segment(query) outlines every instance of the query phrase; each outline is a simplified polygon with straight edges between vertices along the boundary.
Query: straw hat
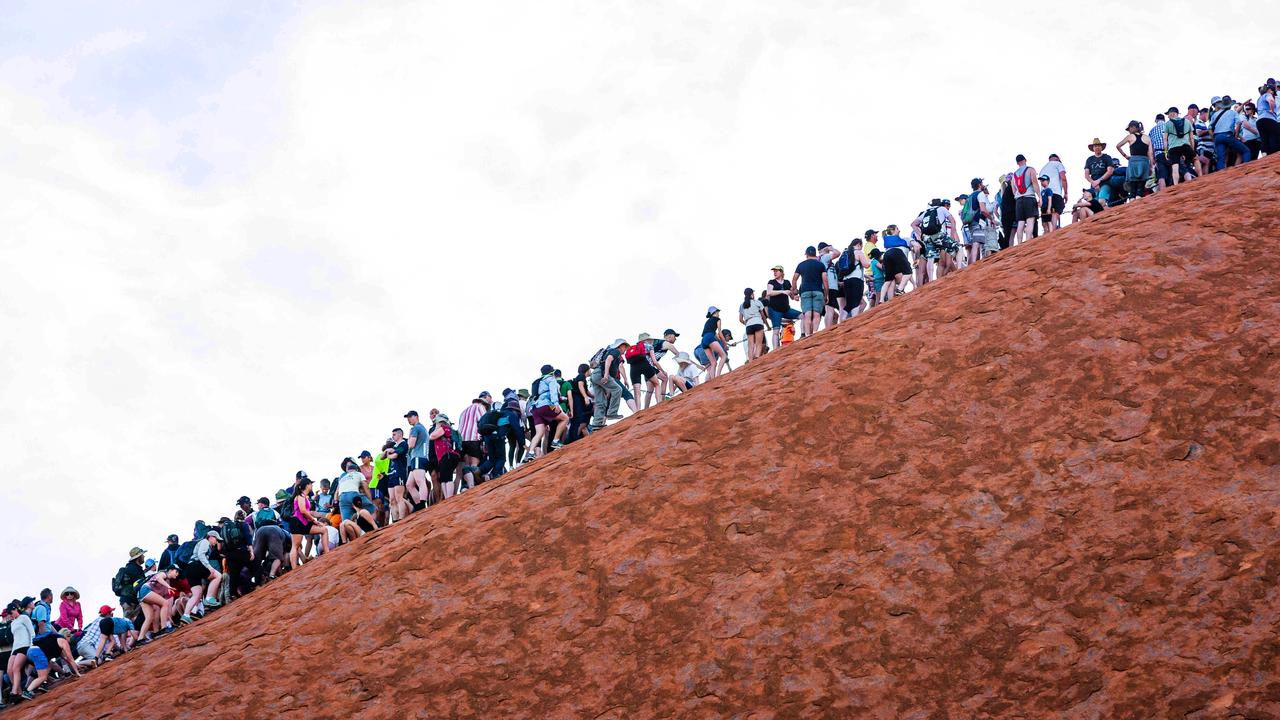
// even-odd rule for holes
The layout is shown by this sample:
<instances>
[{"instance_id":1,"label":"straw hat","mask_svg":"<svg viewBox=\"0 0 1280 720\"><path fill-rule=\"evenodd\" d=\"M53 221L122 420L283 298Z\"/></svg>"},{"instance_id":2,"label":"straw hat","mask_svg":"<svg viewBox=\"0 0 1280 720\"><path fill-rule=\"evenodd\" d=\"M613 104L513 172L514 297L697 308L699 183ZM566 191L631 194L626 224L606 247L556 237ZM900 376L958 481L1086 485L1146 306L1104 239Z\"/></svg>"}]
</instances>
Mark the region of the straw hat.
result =
<instances>
[{"instance_id":1,"label":"straw hat","mask_svg":"<svg viewBox=\"0 0 1280 720\"><path fill-rule=\"evenodd\" d=\"M1102 150L1105 150L1107 145L1106 143L1101 141L1099 137L1095 137L1089 145L1088 148L1091 152L1094 147L1100 145Z\"/></svg>"}]
</instances>

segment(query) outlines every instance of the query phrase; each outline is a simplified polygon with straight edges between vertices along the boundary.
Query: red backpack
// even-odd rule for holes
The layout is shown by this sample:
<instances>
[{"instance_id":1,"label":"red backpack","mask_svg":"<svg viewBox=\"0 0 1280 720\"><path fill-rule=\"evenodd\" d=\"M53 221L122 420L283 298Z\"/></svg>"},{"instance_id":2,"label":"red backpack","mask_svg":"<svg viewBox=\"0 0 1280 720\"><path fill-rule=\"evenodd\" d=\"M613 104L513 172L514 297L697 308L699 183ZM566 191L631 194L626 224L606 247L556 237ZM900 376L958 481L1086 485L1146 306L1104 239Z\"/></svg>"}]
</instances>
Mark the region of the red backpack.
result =
<instances>
[{"instance_id":1,"label":"red backpack","mask_svg":"<svg viewBox=\"0 0 1280 720\"><path fill-rule=\"evenodd\" d=\"M639 342L629 347L624 356L627 360L631 360L643 357L647 354L647 346L646 342Z\"/></svg>"},{"instance_id":2,"label":"red backpack","mask_svg":"<svg viewBox=\"0 0 1280 720\"><path fill-rule=\"evenodd\" d=\"M439 437L432 441L437 460L445 458L454 453L452 433L451 425L445 424L441 426L446 430Z\"/></svg>"},{"instance_id":3,"label":"red backpack","mask_svg":"<svg viewBox=\"0 0 1280 720\"><path fill-rule=\"evenodd\" d=\"M1013 180L1015 189L1018 194L1024 194L1028 192L1028 188L1026 180L1027 171L1031 168L1027 167L1019 171L1014 173Z\"/></svg>"}]
</instances>

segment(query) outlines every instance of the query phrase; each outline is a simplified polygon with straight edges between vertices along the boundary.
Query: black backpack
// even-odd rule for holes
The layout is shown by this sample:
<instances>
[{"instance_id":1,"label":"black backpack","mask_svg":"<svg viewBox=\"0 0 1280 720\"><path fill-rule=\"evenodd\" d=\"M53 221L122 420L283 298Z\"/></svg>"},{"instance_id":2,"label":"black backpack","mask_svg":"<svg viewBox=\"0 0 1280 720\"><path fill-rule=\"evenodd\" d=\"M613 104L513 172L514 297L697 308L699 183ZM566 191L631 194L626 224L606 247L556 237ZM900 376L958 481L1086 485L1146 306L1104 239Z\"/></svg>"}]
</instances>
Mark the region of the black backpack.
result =
<instances>
[{"instance_id":1,"label":"black backpack","mask_svg":"<svg viewBox=\"0 0 1280 720\"><path fill-rule=\"evenodd\" d=\"M184 542L180 545L176 554L176 564L183 565L189 564L193 560L194 554L194 549L198 541L194 540Z\"/></svg>"},{"instance_id":2,"label":"black backpack","mask_svg":"<svg viewBox=\"0 0 1280 720\"><path fill-rule=\"evenodd\" d=\"M544 377L540 376L532 382L530 388L530 400L537 400L539 393L539 388L543 378Z\"/></svg>"},{"instance_id":3,"label":"black backpack","mask_svg":"<svg viewBox=\"0 0 1280 720\"><path fill-rule=\"evenodd\" d=\"M1184 138L1188 133L1186 119L1184 118L1171 119L1174 127L1176 138Z\"/></svg>"},{"instance_id":4,"label":"black backpack","mask_svg":"<svg viewBox=\"0 0 1280 720\"><path fill-rule=\"evenodd\" d=\"M498 423L502 414L500 410L492 409L483 414L478 422L478 430L481 435L491 435L496 433L498 429Z\"/></svg>"},{"instance_id":5,"label":"black backpack","mask_svg":"<svg viewBox=\"0 0 1280 720\"><path fill-rule=\"evenodd\" d=\"M938 213L938 207L934 206L927 209L921 216L921 233L926 236L931 236L939 234L942 230L942 223Z\"/></svg>"},{"instance_id":6,"label":"black backpack","mask_svg":"<svg viewBox=\"0 0 1280 720\"><path fill-rule=\"evenodd\" d=\"M14 638L11 627L9 623L6 623L0 626L0 647L11 647L13 643Z\"/></svg>"},{"instance_id":7,"label":"black backpack","mask_svg":"<svg viewBox=\"0 0 1280 720\"><path fill-rule=\"evenodd\" d=\"M130 579L128 566L127 565L120 568L112 580L111 586L113 594L119 599L133 603L137 603L137 596L133 581Z\"/></svg>"}]
</instances>

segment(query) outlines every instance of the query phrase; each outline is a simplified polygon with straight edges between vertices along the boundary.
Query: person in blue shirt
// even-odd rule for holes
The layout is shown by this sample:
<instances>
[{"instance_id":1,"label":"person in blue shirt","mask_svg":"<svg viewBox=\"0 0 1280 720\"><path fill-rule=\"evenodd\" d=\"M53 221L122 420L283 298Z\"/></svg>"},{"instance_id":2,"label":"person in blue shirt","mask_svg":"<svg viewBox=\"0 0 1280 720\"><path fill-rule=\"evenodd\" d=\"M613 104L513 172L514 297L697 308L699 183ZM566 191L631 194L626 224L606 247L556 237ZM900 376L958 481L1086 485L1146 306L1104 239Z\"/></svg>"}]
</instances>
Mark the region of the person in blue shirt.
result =
<instances>
[{"instance_id":1,"label":"person in blue shirt","mask_svg":"<svg viewBox=\"0 0 1280 720\"><path fill-rule=\"evenodd\" d=\"M912 276L912 268L906 253L908 242L898 235L899 231L897 224L891 224L884 230L882 240L884 247L884 253L882 263L884 278L881 297L881 302L889 300L897 293L902 291L906 278Z\"/></svg>"},{"instance_id":2,"label":"person in blue shirt","mask_svg":"<svg viewBox=\"0 0 1280 720\"><path fill-rule=\"evenodd\" d=\"M31 613L31 617L35 630L35 635L41 635L53 630L51 622L51 608L52 594L51 589L46 588L41 591L39 601L35 603L34 608Z\"/></svg>"},{"instance_id":3,"label":"person in blue shirt","mask_svg":"<svg viewBox=\"0 0 1280 720\"><path fill-rule=\"evenodd\" d=\"M1050 179L1048 175L1041 174L1038 179L1040 183L1040 206L1041 234L1047 234L1053 229L1052 216L1053 193L1050 187Z\"/></svg>"}]
</instances>

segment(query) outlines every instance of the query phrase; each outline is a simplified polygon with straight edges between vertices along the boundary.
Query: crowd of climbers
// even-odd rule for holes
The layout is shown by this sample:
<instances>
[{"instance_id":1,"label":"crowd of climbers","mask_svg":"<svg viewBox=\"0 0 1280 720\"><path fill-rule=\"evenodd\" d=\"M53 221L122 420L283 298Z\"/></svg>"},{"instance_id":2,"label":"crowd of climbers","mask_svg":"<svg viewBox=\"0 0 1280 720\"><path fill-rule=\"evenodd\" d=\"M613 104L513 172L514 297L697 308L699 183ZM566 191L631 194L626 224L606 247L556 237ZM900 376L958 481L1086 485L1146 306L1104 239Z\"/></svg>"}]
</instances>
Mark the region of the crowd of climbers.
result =
<instances>
[{"instance_id":1,"label":"crowd of climbers","mask_svg":"<svg viewBox=\"0 0 1280 720\"><path fill-rule=\"evenodd\" d=\"M1068 171L1055 153L1037 170L1018 154L1015 168L1001 176L993 196L983 178L973 178L969 190L954 197L960 216L952 215L952 198L934 199L910 224L906 236L897 225L869 230L842 249L823 242L807 249L789 279L781 264L758 292L748 287L736 312L745 337L739 341L722 325L724 310L710 306L691 346L672 328L655 337L641 332L634 342L621 337L601 348L570 377L545 364L528 388L504 389L498 398L483 390L454 418L432 408L425 419L411 409L376 452L365 451L336 463L334 477L316 482L299 470L292 483L269 496L237 498L234 511L211 524L198 521L189 540L170 534L157 558L135 546L110 583L122 611L106 605L86 620L75 587L62 590L55 615L51 590L8 603L0 633L5 669L1 699L30 699L53 679L75 675L156 639L345 544L580 439L620 418L623 402L635 414L731 369L730 349L740 345L745 363L981 260L988 255L1058 229L1067 210ZM1190 105L1185 116L1175 106L1156 116L1151 128L1132 120L1115 148L1128 165L1104 153L1108 145L1095 137L1085 161L1081 196L1068 210L1077 222L1112 207L1280 149L1275 80L1267 80L1256 103L1215 97L1206 109Z\"/></svg>"}]
</instances>

